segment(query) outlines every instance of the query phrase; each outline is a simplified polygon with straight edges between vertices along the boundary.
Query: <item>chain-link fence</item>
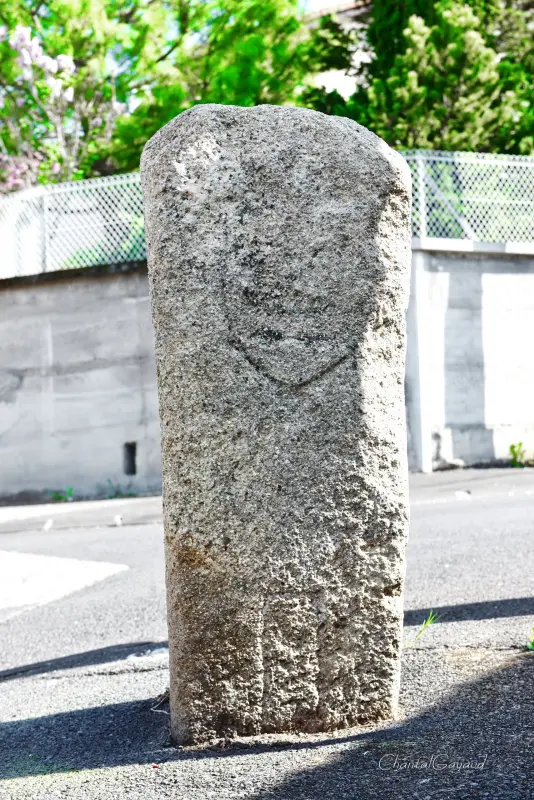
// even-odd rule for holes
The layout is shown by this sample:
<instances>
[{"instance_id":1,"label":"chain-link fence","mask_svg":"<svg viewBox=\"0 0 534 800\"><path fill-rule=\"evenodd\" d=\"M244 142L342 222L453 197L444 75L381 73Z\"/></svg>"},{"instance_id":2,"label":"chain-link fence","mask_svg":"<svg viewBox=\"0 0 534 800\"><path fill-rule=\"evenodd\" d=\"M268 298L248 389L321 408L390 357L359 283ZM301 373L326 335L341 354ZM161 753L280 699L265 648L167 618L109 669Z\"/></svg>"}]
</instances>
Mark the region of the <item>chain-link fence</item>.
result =
<instances>
[{"instance_id":1,"label":"chain-link fence","mask_svg":"<svg viewBox=\"0 0 534 800\"><path fill-rule=\"evenodd\" d=\"M144 234L142 194L138 174L129 174L42 187L14 194L0 200L0 278L77 268L144 260L146 256Z\"/></svg>"},{"instance_id":2,"label":"chain-link fence","mask_svg":"<svg viewBox=\"0 0 534 800\"><path fill-rule=\"evenodd\" d=\"M474 242L516 245L534 243L534 158L530 157L436 151L412 151L402 152L411 167L413 186L413 235L423 243L425 239L464 240ZM515 250L534 251L530 248L516 246Z\"/></svg>"},{"instance_id":3,"label":"chain-link fence","mask_svg":"<svg viewBox=\"0 0 534 800\"><path fill-rule=\"evenodd\" d=\"M100 265L109 265L142 260L146 258L142 210L142 197L138 173L36 188L0 199L0 278ZM430 151L405 151L403 155L410 165L413 181L413 234L420 246L445 248L453 243L482 243L508 246L514 252L534 252L534 158L528 157Z\"/></svg>"}]
</instances>

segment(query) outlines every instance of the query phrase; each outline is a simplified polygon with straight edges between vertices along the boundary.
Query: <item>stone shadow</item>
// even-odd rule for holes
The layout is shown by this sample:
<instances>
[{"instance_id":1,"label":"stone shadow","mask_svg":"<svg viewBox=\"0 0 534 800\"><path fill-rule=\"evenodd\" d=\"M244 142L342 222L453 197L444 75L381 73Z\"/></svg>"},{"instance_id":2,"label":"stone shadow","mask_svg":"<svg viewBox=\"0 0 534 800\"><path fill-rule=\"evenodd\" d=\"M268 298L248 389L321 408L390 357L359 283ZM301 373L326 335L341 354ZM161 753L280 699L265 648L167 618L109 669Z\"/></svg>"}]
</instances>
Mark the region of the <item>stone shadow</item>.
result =
<instances>
[{"instance_id":1,"label":"stone shadow","mask_svg":"<svg viewBox=\"0 0 534 800\"><path fill-rule=\"evenodd\" d=\"M534 774L532 763L532 748L534 741L534 697L530 687L534 674L534 658L520 654L508 666L494 671L477 680L461 685L443 701L402 724L387 729L346 738L346 746L318 767L296 769L276 786L255 794L250 800L397 800L430 800L436 798L453 797L457 800L471 800L475 798L507 798L515 800L531 799ZM415 679L424 680L428 686L440 681L439 673L430 677L415 674ZM421 690L414 686L413 693Z\"/></svg>"},{"instance_id":2,"label":"stone shadow","mask_svg":"<svg viewBox=\"0 0 534 800\"><path fill-rule=\"evenodd\" d=\"M438 615L437 623L444 623L448 622L493 619L521 616L534 615L534 597L522 597L509 599L477 602L428 608L411 609L404 612L404 626L421 625L431 610Z\"/></svg>"},{"instance_id":3,"label":"stone shadow","mask_svg":"<svg viewBox=\"0 0 534 800\"><path fill-rule=\"evenodd\" d=\"M193 759L228 759L283 751L317 751L336 744L335 752L314 766L298 752L288 762L286 776L273 785L273 773L263 758L257 762L259 774L265 768L265 787L248 796L250 800L365 800L379 798L428 798L452 796L459 798L495 797L522 800L532 797L534 774L532 760L534 705L534 658L529 654L514 655L481 677L459 685L442 700L405 721L377 730L366 729L287 744L266 744L236 745L208 750L179 750L169 747L167 717L152 711L154 700L122 703L0 724L1 777L5 779L27 776L131 764L178 762ZM446 682L445 655L434 656L434 668L418 654L409 659L407 688L415 705L421 705L419 695L431 700L432 688ZM273 761L273 769L281 769L279 757ZM262 777L258 774L258 786L262 786Z\"/></svg>"},{"instance_id":4,"label":"stone shadow","mask_svg":"<svg viewBox=\"0 0 534 800\"><path fill-rule=\"evenodd\" d=\"M25 675L32 676L49 673L54 671L98 665L124 659L131 655L142 655L149 651L169 646L167 641L158 642L144 641L110 646L67 656L23 665L0 671L0 682L16 679Z\"/></svg>"}]
</instances>

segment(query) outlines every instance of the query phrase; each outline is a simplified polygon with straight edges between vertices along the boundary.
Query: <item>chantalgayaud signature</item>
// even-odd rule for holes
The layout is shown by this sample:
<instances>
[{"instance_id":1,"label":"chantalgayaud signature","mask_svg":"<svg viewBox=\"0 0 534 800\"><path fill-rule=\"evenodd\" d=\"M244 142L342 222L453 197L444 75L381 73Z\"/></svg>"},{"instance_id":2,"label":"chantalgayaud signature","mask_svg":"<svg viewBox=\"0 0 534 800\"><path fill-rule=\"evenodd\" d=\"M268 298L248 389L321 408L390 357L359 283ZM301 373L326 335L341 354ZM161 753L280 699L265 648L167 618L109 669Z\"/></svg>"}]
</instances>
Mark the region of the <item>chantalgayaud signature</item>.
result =
<instances>
[{"instance_id":1,"label":"chantalgayaud signature","mask_svg":"<svg viewBox=\"0 0 534 800\"><path fill-rule=\"evenodd\" d=\"M424 770L432 770L436 771L449 770L453 771L468 770L478 770L483 769L486 765L488 757L487 754L481 757L468 759L456 756L452 757L442 753L435 753L428 756L412 758L408 758L397 754L389 753L381 756L378 765L380 769L385 771Z\"/></svg>"}]
</instances>

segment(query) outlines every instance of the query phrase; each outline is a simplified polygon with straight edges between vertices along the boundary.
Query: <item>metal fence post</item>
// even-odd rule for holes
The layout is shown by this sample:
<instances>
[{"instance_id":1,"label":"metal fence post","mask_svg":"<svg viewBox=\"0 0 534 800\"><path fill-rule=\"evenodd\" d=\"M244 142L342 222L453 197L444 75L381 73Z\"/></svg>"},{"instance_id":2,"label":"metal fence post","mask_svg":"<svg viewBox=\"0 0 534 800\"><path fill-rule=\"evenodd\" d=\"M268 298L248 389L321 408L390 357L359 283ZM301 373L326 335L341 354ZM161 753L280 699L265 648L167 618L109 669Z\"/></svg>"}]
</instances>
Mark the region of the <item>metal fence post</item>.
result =
<instances>
[{"instance_id":1,"label":"metal fence post","mask_svg":"<svg viewBox=\"0 0 534 800\"><path fill-rule=\"evenodd\" d=\"M48 210L47 193L46 188L43 191L43 205L42 228L43 232L42 251L42 271L43 273L48 271L48 230Z\"/></svg>"},{"instance_id":2,"label":"metal fence post","mask_svg":"<svg viewBox=\"0 0 534 800\"><path fill-rule=\"evenodd\" d=\"M422 155L418 154L416 159L417 163L418 189L419 217L419 236L422 242L426 238L427 234L426 203L426 169L425 160Z\"/></svg>"}]
</instances>

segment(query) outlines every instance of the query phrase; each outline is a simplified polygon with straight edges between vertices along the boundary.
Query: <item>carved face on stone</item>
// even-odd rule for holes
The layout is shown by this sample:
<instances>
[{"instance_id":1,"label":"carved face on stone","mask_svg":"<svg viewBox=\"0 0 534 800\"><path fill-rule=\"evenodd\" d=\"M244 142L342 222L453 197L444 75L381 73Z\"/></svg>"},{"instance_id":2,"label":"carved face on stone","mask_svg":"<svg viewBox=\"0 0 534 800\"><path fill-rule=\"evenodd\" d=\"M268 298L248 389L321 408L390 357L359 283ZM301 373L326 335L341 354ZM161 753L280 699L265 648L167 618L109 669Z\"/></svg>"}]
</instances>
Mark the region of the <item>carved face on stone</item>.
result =
<instances>
[{"instance_id":1,"label":"carved face on stone","mask_svg":"<svg viewBox=\"0 0 534 800\"><path fill-rule=\"evenodd\" d=\"M164 128L158 136L169 136L172 171L164 177L175 198L176 213L170 226L177 258L189 250L190 238L195 238L195 266L181 265L186 273L206 274L206 285L219 287L229 342L264 375L284 385L300 386L312 381L342 361L357 355L358 347L374 319L381 316L384 280L405 294L404 263L410 243L406 238L406 253L398 246L409 220L409 181L398 180L402 162L374 135L350 121L313 114L293 114L289 109L260 107L249 113L238 109L219 112L215 106L201 134L184 124L184 136L173 140ZM151 185L145 185L145 202L151 203ZM191 119L202 111L186 112ZM149 142L147 158L156 144ZM155 169L165 170L164 159Z\"/></svg>"},{"instance_id":2,"label":"carved face on stone","mask_svg":"<svg viewBox=\"0 0 534 800\"><path fill-rule=\"evenodd\" d=\"M375 178L375 186L362 181L361 169L353 182L348 174L343 152L339 152L339 169L329 164L328 172L311 154L300 154L297 144L288 142L277 150L277 158L242 160L240 173L244 184L237 193L243 195L242 201L227 213L225 254L232 253L221 268L224 300L232 344L252 363L270 378L284 384L297 386L308 383L353 354L366 329L366 323L377 303L376 288L383 266L376 233L388 187ZM368 179L373 179L371 163Z\"/></svg>"}]
</instances>

